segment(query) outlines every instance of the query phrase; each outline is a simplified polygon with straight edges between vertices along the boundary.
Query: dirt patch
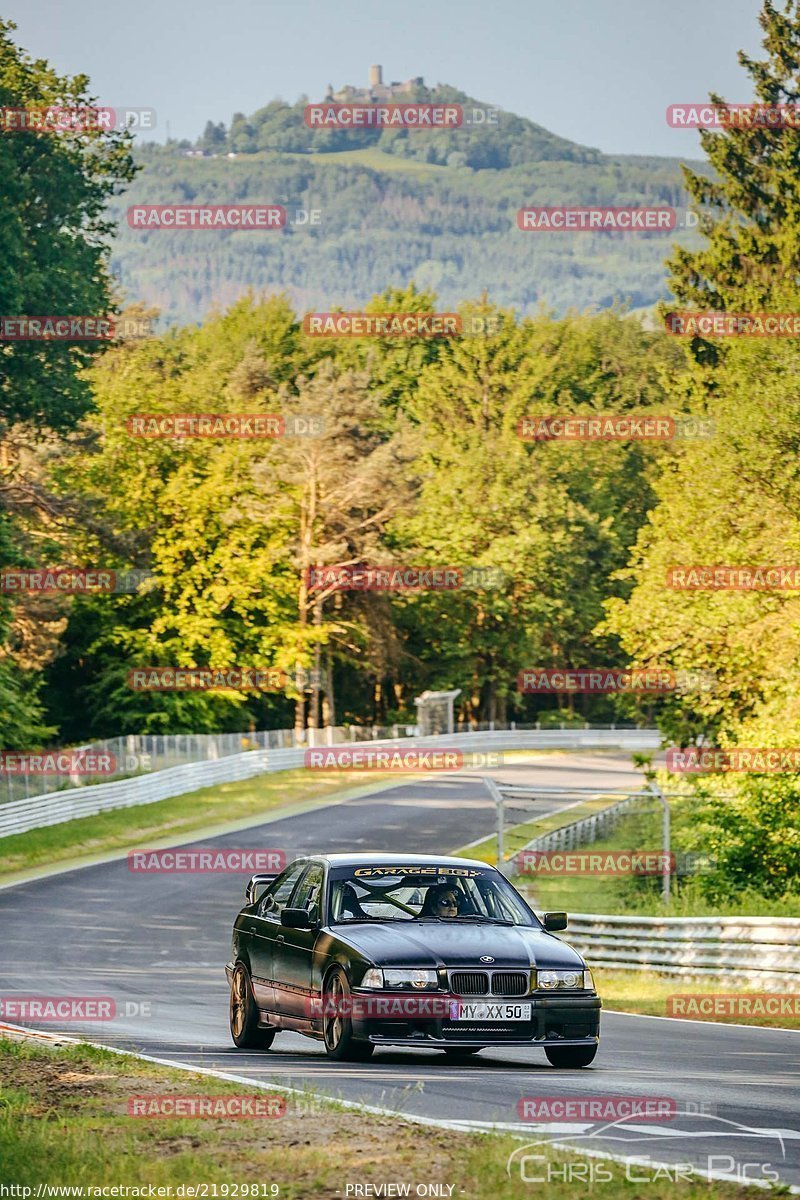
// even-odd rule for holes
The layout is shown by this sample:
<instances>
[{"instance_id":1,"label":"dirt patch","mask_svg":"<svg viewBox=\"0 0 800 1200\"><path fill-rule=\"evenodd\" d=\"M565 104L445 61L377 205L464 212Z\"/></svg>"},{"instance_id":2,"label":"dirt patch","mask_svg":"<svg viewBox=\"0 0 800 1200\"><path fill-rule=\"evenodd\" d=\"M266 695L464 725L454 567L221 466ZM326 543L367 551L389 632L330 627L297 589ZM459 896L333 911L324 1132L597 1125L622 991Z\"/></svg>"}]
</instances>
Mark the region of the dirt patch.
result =
<instances>
[{"instance_id":1,"label":"dirt patch","mask_svg":"<svg viewBox=\"0 0 800 1200\"><path fill-rule=\"evenodd\" d=\"M278 1118L193 1119L187 1131L187 1118L163 1117L130 1117L129 1102L133 1096L165 1096L169 1097L251 1095L262 1099L267 1093L209 1078L177 1075L144 1065L130 1073L129 1060L120 1059L120 1070L100 1070L95 1062L80 1063L80 1050L71 1050L67 1063L55 1051L37 1047L35 1055L3 1055L3 1087L27 1093L24 1117L63 1118L71 1113L91 1114L92 1124L100 1127L107 1122L110 1134L124 1128L133 1134L141 1152L150 1158L167 1159L213 1147L216 1166L230 1169L232 1179L240 1175L243 1165L292 1153L292 1184L309 1184L316 1197L341 1196L343 1189L320 1178L320 1164L335 1160L341 1179L350 1173L360 1182L420 1178L420 1148L424 1140L424 1178L450 1178L452 1174L453 1137L381 1116L331 1108L308 1097L287 1096L284 1115Z\"/></svg>"},{"instance_id":2,"label":"dirt patch","mask_svg":"<svg viewBox=\"0 0 800 1200\"><path fill-rule=\"evenodd\" d=\"M110 1090L117 1078L111 1073L98 1073L94 1065L86 1065L85 1069L81 1069L72 1063L67 1067L55 1057L37 1056L33 1058L13 1056L4 1060L3 1085L10 1088L17 1088L25 1090L41 1111L58 1110L65 1102L88 1095L95 1095L105 1090Z\"/></svg>"}]
</instances>

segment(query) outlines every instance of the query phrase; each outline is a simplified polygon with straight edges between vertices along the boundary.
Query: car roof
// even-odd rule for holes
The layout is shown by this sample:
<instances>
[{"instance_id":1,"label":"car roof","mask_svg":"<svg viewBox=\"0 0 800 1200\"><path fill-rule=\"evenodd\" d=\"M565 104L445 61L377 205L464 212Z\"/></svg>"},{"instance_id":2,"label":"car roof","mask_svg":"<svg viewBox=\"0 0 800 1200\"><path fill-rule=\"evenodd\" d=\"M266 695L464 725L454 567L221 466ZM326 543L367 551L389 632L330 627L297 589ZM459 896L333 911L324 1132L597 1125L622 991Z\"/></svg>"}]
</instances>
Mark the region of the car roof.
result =
<instances>
[{"instance_id":1,"label":"car roof","mask_svg":"<svg viewBox=\"0 0 800 1200\"><path fill-rule=\"evenodd\" d=\"M368 863L378 865L427 866L434 865L441 867L454 866L468 866L486 869L496 869L484 861L446 855L404 854L379 852L373 853L357 852L359 853L340 853L318 854L303 856L314 860L327 862L331 867L356 866Z\"/></svg>"}]
</instances>

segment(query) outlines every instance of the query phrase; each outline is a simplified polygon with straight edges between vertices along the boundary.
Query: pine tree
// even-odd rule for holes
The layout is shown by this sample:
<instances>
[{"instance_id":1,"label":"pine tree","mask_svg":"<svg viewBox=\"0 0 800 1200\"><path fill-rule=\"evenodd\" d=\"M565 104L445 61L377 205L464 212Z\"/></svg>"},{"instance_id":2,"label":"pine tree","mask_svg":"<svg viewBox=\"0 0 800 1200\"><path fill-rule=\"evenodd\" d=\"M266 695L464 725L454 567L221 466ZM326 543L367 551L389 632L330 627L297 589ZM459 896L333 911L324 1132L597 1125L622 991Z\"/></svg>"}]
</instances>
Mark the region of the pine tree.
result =
<instances>
[{"instance_id":1,"label":"pine tree","mask_svg":"<svg viewBox=\"0 0 800 1200\"><path fill-rule=\"evenodd\" d=\"M701 219L699 227L707 242L700 249L678 248L668 263L672 276L669 284L680 302L693 308L715 311L778 311L797 302L800 291L800 120L774 128L759 122L741 126L732 114L723 131L701 131L701 142L715 176L683 167L685 185ZM740 51L738 60L751 77L756 106L797 105L800 101L800 4L793 0L783 13L766 0L758 19L763 29L766 58L757 61ZM711 103L724 106L725 100L711 92Z\"/></svg>"}]
</instances>

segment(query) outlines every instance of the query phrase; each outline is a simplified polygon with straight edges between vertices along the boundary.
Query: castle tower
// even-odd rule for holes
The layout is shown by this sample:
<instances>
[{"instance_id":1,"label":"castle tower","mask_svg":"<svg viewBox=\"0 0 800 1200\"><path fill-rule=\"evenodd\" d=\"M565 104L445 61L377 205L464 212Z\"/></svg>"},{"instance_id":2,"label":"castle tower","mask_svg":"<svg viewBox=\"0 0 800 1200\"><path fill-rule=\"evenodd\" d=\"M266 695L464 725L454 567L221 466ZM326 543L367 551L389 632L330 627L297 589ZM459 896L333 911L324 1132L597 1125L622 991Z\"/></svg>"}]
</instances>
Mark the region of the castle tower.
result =
<instances>
[{"instance_id":1,"label":"castle tower","mask_svg":"<svg viewBox=\"0 0 800 1200\"><path fill-rule=\"evenodd\" d=\"M375 88L380 86L383 84L382 73L382 65L371 65L369 72L369 84L370 88Z\"/></svg>"}]
</instances>

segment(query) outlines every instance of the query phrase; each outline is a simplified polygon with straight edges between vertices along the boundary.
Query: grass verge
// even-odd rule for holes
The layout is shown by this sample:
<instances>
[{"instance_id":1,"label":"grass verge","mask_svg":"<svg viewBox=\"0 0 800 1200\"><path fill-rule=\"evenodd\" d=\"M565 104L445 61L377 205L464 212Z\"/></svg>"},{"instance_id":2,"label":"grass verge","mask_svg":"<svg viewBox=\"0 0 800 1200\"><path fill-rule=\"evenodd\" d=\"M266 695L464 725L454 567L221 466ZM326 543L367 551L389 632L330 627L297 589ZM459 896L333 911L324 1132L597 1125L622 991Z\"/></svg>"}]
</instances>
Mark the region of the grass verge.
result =
<instances>
[{"instance_id":1,"label":"grass verge","mask_svg":"<svg viewBox=\"0 0 800 1200\"><path fill-rule=\"evenodd\" d=\"M507 1174L508 1156L525 1144L511 1137L491 1134L474 1135L422 1126L324 1103L310 1095L287 1097L285 1116L274 1118L209 1118L139 1117L127 1115L131 1096L251 1096L263 1099L265 1093L241 1085L176 1071L87 1046L50 1047L0 1039L0 1158L5 1182L24 1188L77 1186L88 1197L88 1188L111 1186L172 1189L161 1196L200 1195L188 1189L206 1185L206 1196L331 1200L377 1193L363 1185L408 1184L412 1196L420 1184L451 1185L439 1194L471 1200L497 1196L515 1200L530 1199L532 1182L521 1178L518 1165ZM624 1163L604 1163L609 1180L594 1183L592 1193L627 1200L673 1200L676 1182L639 1166L635 1172L644 1182L627 1181ZM557 1170L546 1189L549 1200L573 1198L576 1184L565 1179L564 1163L590 1170L590 1161L537 1146L532 1152L546 1156L535 1164L537 1172ZM699 1181L710 1200L741 1200L741 1189L734 1184ZM516 1120L515 1099L510 1098L509 1120Z\"/></svg>"},{"instance_id":2,"label":"grass verge","mask_svg":"<svg viewBox=\"0 0 800 1200\"><path fill-rule=\"evenodd\" d=\"M687 1019L800 1030L800 996L792 996L792 1007L798 1015L776 1012L750 1015L738 1005L728 1003L727 997L746 997L745 1007L758 1008L760 1001L766 1004L770 995L775 1003L779 1003L779 995L760 991L753 986L729 984L719 977L685 977L657 975L647 971L628 971L593 967L592 971L604 1008L653 1016L679 1016ZM703 1004L691 1002L705 996L727 998L719 1004L730 1011L702 1012ZM669 997L678 997L673 1007L668 1005Z\"/></svg>"}]
</instances>

